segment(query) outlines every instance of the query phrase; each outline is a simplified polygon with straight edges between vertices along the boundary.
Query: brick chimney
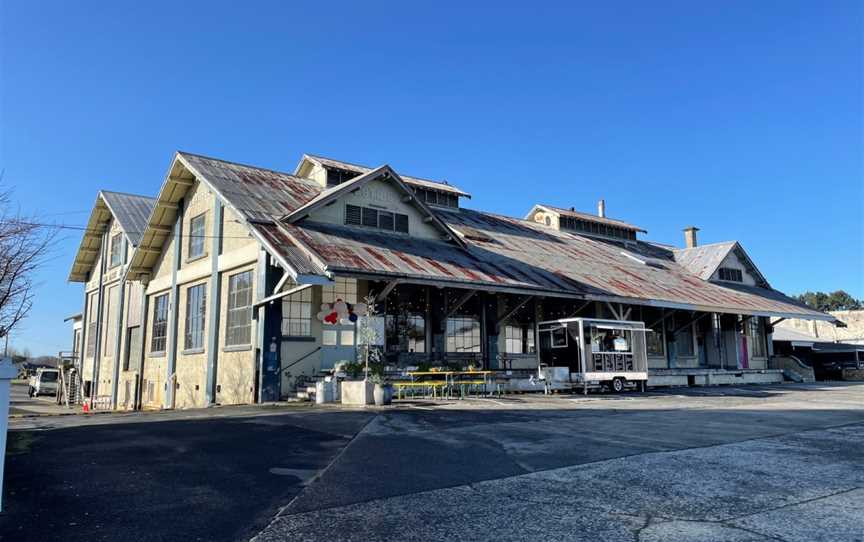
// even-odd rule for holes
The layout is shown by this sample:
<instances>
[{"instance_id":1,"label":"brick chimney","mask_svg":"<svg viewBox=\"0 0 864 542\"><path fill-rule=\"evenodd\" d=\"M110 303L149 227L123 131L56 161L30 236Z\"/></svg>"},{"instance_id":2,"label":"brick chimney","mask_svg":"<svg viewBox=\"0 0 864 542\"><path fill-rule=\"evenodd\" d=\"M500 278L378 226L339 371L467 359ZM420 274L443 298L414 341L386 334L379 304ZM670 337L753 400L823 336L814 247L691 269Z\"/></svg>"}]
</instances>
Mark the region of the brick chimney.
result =
<instances>
[{"instance_id":1,"label":"brick chimney","mask_svg":"<svg viewBox=\"0 0 864 542\"><path fill-rule=\"evenodd\" d=\"M605 200L601 198L598 202L598 211L597 213L599 217L604 218L605 218L606 214L605 209Z\"/></svg>"},{"instance_id":2,"label":"brick chimney","mask_svg":"<svg viewBox=\"0 0 864 542\"><path fill-rule=\"evenodd\" d=\"M694 248L698 246L697 239L697 232L700 229L694 226L693 226L689 226L684 229L685 242L686 248Z\"/></svg>"}]
</instances>

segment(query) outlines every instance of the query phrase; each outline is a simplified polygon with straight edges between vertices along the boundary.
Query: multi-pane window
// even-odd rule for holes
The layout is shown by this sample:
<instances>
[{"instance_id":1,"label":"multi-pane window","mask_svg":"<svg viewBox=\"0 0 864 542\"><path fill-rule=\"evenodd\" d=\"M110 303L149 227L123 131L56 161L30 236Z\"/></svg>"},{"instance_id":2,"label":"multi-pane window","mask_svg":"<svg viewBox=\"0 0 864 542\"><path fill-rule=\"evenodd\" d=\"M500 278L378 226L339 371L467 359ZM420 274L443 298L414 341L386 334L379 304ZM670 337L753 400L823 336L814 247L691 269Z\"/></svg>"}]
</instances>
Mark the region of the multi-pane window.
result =
<instances>
[{"instance_id":1,"label":"multi-pane window","mask_svg":"<svg viewBox=\"0 0 864 542\"><path fill-rule=\"evenodd\" d=\"M693 332L692 325L687 325L677 333L675 337L676 341L676 351L679 356L694 356Z\"/></svg>"},{"instance_id":2,"label":"multi-pane window","mask_svg":"<svg viewBox=\"0 0 864 542\"><path fill-rule=\"evenodd\" d=\"M167 293L154 298L153 319L152 329L151 348L151 352L161 353L166 351L167 333L167 327L169 304L169 297Z\"/></svg>"},{"instance_id":3,"label":"multi-pane window","mask_svg":"<svg viewBox=\"0 0 864 542\"><path fill-rule=\"evenodd\" d=\"M88 322L87 337L87 342L85 351L85 355L92 358L95 354L95 350L97 338L97 313L97 297L95 293L89 295L88 302L88 313L87 318Z\"/></svg>"},{"instance_id":4,"label":"multi-pane window","mask_svg":"<svg viewBox=\"0 0 864 542\"><path fill-rule=\"evenodd\" d=\"M748 337L748 341L750 348L750 356L755 358L758 357L766 357L766 344L763 326L761 324L761 319L758 317L750 317L746 323L746 333Z\"/></svg>"},{"instance_id":5,"label":"multi-pane window","mask_svg":"<svg viewBox=\"0 0 864 542\"><path fill-rule=\"evenodd\" d=\"M408 216L404 214L347 204L345 208L345 225L364 226L389 231L394 231L402 233L408 233L409 227L409 223Z\"/></svg>"},{"instance_id":6,"label":"multi-pane window","mask_svg":"<svg viewBox=\"0 0 864 542\"><path fill-rule=\"evenodd\" d=\"M505 352L509 354L528 354L535 352L534 343L534 336L533 327L529 325L507 325L505 328Z\"/></svg>"},{"instance_id":7,"label":"multi-pane window","mask_svg":"<svg viewBox=\"0 0 864 542\"><path fill-rule=\"evenodd\" d=\"M107 297L108 299L105 308L105 328L104 332L105 338L104 345L105 351L101 353L104 356L113 357L114 351L117 320L118 315L117 310L119 306L119 292L116 285L109 288Z\"/></svg>"},{"instance_id":8,"label":"multi-pane window","mask_svg":"<svg viewBox=\"0 0 864 542\"><path fill-rule=\"evenodd\" d=\"M340 300L353 304L357 302L357 283L356 279L340 277L336 277L334 283L330 285L326 285L322 287L322 303L333 303Z\"/></svg>"},{"instance_id":9,"label":"multi-pane window","mask_svg":"<svg viewBox=\"0 0 864 542\"><path fill-rule=\"evenodd\" d=\"M458 208L458 196L451 194L432 190L418 189L417 191L418 197L422 198L424 202L428 204L456 208Z\"/></svg>"},{"instance_id":10,"label":"multi-pane window","mask_svg":"<svg viewBox=\"0 0 864 542\"><path fill-rule=\"evenodd\" d=\"M252 271L247 271L229 277L226 338L226 346L247 345L251 344L252 296Z\"/></svg>"},{"instance_id":11,"label":"multi-pane window","mask_svg":"<svg viewBox=\"0 0 864 542\"><path fill-rule=\"evenodd\" d=\"M204 347L204 334L206 306L206 284L201 284L187 288L185 324L185 333L184 348L188 350L193 349L200 349Z\"/></svg>"},{"instance_id":12,"label":"multi-pane window","mask_svg":"<svg viewBox=\"0 0 864 542\"><path fill-rule=\"evenodd\" d=\"M651 356L661 357L665 355L665 350L663 340L663 335L662 331L658 331L651 329L647 329L646 332L647 354Z\"/></svg>"},{"instance_id":13,"label":"multi-pane window","mask_svg":"<svg viewBox=\"0 0 864 542\"><path fill-rule=\"evenodd\" d=\"M426 335L425 320L424 316L417 314L401 314L399 315L387 315L385 322L386 328L386 339L387 351L392 352L425 353L425 339Z\"/></svg>"},{"instance_id":14,"label":"multi-pane window","mask_svg":"<svg viewBox=\"0 0 864 542\"><path fill-rule=\"evenodd\" d=\"M473 317L454 317L447 319L446 332L446 351L455 353L470 352L480 352L481 341L480 338L480 325L478 320Z\"/></svg>"},{"instance_id":15,"label":"multi-pane window","mask_svg":"<svg viewBox=\"0 0 864 542\"><path fill-rule=\"evenodd\" d=\"M298 292L282 298L282 334L285 336L304 337L311 335L312 291L312 287L308 287Z\"/></svg>"},{"instance_id":16,"label":"multi-pane window","mask_svg":"<svg viewBox=\"0 0 864 542\"><path fill-rule=\"evenodd\" d=\"M738 282L743 282L743 274L740 269L720 267L718 271L719 277L720 280Z\"/></svg>"},{"instance_id":17,"label":"multi-pane window","mask_svg":"<svg viewBox=\"0 0 864 542\"><path fill-rule=\"evenodd\" d=\"M123 246L122 239L122 234L119 233L112 236L110 243L110 267L114 267L121 264L123 255L122 250Z\"/></svg>"},{"instance_id":18,"label":"multi-pane window","mask_svg":"<svg viewBox=\"0 0 864 542\"><path fill-rule=\"evenodd\" d=\"M201 214L191 219L190 224L190 230L188 240L188 258L195 258L203 256L205 253L205 220L206 214Z\"/></svg>"},{"instance_id":19,"label":"multi-pane window","mask_svg":"<svg viewBox=\"0 0 864 542\"><path fill-rule=\"evenodd\" d=\"M575 218L566 216L560 217L560 226L562 229L580 232L603 235L608 237L612 237L632 240L636 240L636 232L629 229Z\"/></svg>"}]
</instances>

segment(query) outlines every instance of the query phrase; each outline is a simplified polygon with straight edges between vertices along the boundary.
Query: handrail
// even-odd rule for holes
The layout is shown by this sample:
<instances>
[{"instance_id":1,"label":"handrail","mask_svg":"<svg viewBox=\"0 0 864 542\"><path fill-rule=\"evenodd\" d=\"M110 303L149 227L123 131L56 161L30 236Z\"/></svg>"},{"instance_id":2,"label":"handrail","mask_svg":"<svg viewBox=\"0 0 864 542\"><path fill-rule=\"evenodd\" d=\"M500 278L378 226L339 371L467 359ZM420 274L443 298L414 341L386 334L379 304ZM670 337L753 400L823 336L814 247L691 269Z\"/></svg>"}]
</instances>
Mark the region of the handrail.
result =
<instances>
[{"instance_id":1,"label":"handrail","mask_svg":"<svg viewBox=\"0 0 864 542\"><path fill-rule=\"evenodd\" d=\"M320 345L314 349L295 361L277 371L277 374L299 363L304 360L308 357L321 349Z\"/></svg>"}]
</instances>

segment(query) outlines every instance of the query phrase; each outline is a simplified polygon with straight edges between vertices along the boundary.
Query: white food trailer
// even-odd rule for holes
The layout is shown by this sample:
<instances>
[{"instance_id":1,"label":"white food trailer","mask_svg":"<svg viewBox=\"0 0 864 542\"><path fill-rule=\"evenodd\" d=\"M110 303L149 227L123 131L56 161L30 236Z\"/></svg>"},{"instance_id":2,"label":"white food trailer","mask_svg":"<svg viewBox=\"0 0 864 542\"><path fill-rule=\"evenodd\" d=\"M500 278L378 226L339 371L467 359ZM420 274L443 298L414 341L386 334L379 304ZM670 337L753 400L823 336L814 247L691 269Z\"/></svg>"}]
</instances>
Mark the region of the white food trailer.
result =
<instances>
[{"instance_id":1,"label":"white food trailer","mask_svg":"<svg viewBox=\"0 0 864 542\"><path fill-rule=\"evenodd\" d=\"M605 387L615 392L620 392L629 387L636 387L643 391L648 377L647 369L646 330L643 322L582 318L569 318L537 323L539 377L546 381L547 389L581 388L586 394L589 389L600 389Z\"/></svg>"}]
</instances>

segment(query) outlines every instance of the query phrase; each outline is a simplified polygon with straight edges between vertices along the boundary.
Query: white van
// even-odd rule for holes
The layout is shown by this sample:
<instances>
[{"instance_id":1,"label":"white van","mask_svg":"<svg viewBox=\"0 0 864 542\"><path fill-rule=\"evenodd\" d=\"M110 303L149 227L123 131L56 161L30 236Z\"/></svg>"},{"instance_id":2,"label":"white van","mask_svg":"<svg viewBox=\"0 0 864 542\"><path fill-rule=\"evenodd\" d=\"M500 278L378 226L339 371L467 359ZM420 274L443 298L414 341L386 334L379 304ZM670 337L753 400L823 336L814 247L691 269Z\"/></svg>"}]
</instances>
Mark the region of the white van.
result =
<instances>
[{"instance_id":1,"label":"white van","mask_svg":"<svg viewBox=\"0 0 864 542\"><path fill-rule=\"evenodd\" d=\"M59 370L50 368L40 368L36 370L36 374L30 377L29 382L29 388L28 393L30 397L41 395L56 395L59 384Z\"/></svg>"}]
</instances>

